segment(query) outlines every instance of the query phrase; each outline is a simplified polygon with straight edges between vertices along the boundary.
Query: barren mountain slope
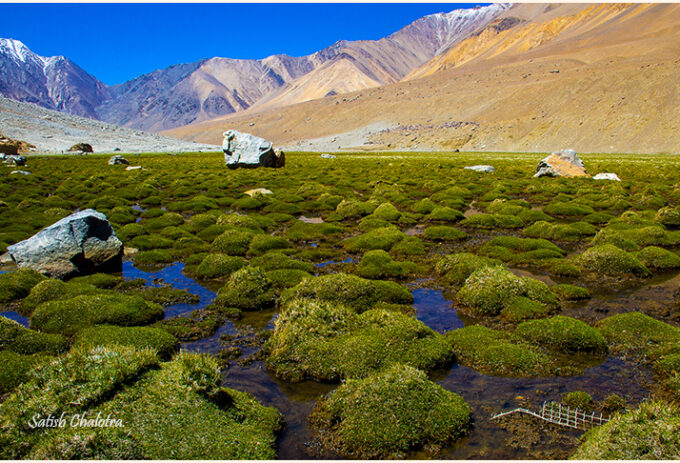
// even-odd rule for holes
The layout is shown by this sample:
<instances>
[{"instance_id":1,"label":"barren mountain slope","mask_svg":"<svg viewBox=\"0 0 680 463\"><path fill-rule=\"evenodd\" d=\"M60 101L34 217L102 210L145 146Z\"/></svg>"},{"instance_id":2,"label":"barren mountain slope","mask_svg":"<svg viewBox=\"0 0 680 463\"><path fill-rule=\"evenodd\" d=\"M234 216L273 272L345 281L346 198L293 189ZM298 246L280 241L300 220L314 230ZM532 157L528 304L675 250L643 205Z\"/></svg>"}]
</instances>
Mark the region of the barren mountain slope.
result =
<instances>
[{"instance_id":1,"label":"barren mountain slope","mask_svg":"<svg viewBox=\"0 0 680 463\"><path fill-rule=\"evenodd\" d=\"M463 149L529 151L547 151L565 146L588 152L680 152L680 95L677 77L680 67L680 5L658 4L654 5L606 5L602 8L585 6L564 16L548 10L549 18L527 30L532 17L496 34L500 39L486 32L491 47L479 47L480 53L468 58L463 64L434 72L427 77L271 110L245 113L173 130L172 134L184 139L217 142L226 128L246 130L281 144L304 148L309 142L297 142L358 130L368 125L382 126L353 147L364 149ZM458 53L467 45L463 42L444 54ZM328 144L327 149L347 149L353 146ZM555 24L559 24L559 32L550 34ZM504 14L512 18L514 8Z\"/></svg>"}]
</instances>

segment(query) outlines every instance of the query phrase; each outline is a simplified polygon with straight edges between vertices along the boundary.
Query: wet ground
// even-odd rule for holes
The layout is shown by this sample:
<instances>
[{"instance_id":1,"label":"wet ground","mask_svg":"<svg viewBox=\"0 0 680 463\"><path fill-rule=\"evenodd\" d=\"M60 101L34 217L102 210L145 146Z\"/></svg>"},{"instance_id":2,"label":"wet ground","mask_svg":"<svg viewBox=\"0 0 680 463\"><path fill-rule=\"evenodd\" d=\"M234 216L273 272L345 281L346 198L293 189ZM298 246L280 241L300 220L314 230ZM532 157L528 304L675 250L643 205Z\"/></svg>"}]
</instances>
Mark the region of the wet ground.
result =
<instances>
[{"instance_id":1,"label":"wet ground","mask_svg":"<svg viewBox=\"0 0 680 463\"><path fill-rule=\"evenodd\" d=\"M495 459L545 458L567 458L578 443L582 431L574 431L522 418L500 422L490 420L498 412L522 406L538 410L544 401L558 400L563 393L576 390L585 390L597 401L611 394L619 394L630 404L638 403L649 395L653 372L616 358L590 360L589 366L579 376L561 377L514 378L489 376L460 365L454 365L449 370L433 372L432 379L445 388L462 395L472 409L473 427L469 435L435 456L450 459L474 458ZM284 416L287 426L278 439L278 457L284 459L336 458L339 456L320 452L306 419L313 408L317 398L332 391L337 385L307 381L294 384L286 383L269 374L261 360L247 361L233 361L223 372L223 384L228 387L249 392L266 405L276 407ZM593 312L606 316L612 314L602 309L610 306L618 311L640 310L640 306L668 305L680 281L678 273L652 279L640 289L599 289L591 300L568 307L563 314L585 318L584 313ZM430 280L418 280L408 285L414 297L415 316L434 330L442 333L463 327L471 321L457 314L454 304ZM181 304L167 307L166 316L183 316L210 303L215 293L182 274L183 264L177 263L156 272L145 272L126 262L122 274L127 278L144 278L148 285L170 284L200 296L200 302L195 305ZM245 340L262 330L271 330L277 313L273 310L245 314L241 320L227 322L211 337L181 345L187 351L216 353L225 347L219 339L224 335ZM242 360L257 352L259 347L243 347ZM547 281L545 277L527 271L514 269L516 273ZM414 452L413 458L432 457Z\"/></svg>"}]
</instances>

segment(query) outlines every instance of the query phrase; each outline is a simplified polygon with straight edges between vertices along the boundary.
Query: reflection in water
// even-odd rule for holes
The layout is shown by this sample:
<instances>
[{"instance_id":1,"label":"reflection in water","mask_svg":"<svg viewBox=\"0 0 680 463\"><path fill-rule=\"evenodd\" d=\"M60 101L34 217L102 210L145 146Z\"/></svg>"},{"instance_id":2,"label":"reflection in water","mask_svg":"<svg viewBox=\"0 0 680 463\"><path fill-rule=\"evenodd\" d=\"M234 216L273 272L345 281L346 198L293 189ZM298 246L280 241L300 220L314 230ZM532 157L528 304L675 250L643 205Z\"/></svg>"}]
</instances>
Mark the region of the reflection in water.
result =
<instances>
[{"instance_id":1,"label":"reflection in water","mask_svg":"<svg viewBox=\"0 0 680 463\"><path fill-rule=\"evenodd\" d=\"M4 312L0 312L0 316L3 316L14 321L15 321L24 326L27 327L29 326L29 320L27 317L23 316L18 313L14 311L6 311Z\"/></svg>"},{"instance_id":2,"label":"reflection in water","mask_svg":"<svg viewBox=\"0 0 680 463\"><path fill-rule=\"evenodd\" d=\"M168 306L165 311L166 317L170 317L178 315L185 315L194 310L203 308L210 304L216 296L216 293L198 284L194 280L183 275L184 263L178 262L157 271L151 272L146 272L135 267L132 262L123 262L123 277L130 279L140 278L146 280L146 286L162 286L167 283L177 289L182 289L200 297L199 304L189 304L185 303Z\"/></svg>"},{"instance_id":3,"label":"reflection in water","mask_svg":"<svg viewBox=\"0 0 680 463\"><path fill-rule=\"evenodd\" d=\"M451 301L445 299L441 291L427 288L419 288L412 291L414 299L414 306L417 310L416 317L430 328L441 333L464 327L465 326L458 316L456 311Z\"/></svg>"},{"instance_id":4,"label":"reflection in water","mask_svg":"<svg viewBox=\"0 0 680 463\"><path fill-rule=\"evenodd\" d=\"M347 259L340 261L333 261L333 260L325 262L314 264L317 267L324 267L328 265L338 264L345 263L355 263L356 261L349 257Z\"/></svg>"}]
</instances>

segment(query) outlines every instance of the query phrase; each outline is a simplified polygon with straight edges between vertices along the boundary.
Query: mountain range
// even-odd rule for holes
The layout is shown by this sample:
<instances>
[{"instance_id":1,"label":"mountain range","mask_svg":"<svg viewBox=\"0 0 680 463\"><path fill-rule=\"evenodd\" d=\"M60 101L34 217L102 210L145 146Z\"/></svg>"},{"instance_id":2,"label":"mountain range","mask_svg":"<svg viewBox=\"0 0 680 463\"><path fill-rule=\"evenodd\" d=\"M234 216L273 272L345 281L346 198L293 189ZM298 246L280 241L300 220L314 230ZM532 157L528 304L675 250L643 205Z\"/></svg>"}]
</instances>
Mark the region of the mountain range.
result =
<instances>
[{"instance_id":1,"label":"mountain range","mask_svg":"<svg viewBox=\"0 0 680 463\"><path fill-rule=\"evenodd\" d=\"M489 22L509 7L506 3L425 16L387 37L376 41L340 41L311 55L299 57L276 55L258 60L233 59L216 57L192 63L176 65L144 75L119 85L107 86L63 56L43 57L34 53L18 40L0 39L0 95L6 97L77 115L96 119L132 128L154 131L174 128L253 108L275 107L397 82L409 73Z\"/></svg>"}]
</instances>

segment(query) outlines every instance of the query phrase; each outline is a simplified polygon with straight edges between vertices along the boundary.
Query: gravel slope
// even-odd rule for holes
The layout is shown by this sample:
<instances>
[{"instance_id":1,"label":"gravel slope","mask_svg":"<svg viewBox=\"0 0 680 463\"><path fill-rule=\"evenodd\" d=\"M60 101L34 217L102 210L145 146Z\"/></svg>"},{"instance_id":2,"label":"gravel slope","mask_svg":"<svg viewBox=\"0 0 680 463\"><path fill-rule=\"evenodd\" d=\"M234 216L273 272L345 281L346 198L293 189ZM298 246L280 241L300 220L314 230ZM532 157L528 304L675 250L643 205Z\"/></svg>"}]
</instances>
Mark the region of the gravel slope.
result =
<instances>
[{"instance_id":1,"label":"gravel slope","mask_svg":"<svg viewBox=\"0 0 680 463\"><path fill-rule=\"evenodd\" d=\"M25 141L37 147L36 152L49 154L62 153L75 144L81 142L91 144L95 152L110 153L117 149L123 153L146 152L163 152L218 151L222 148L215 145L192 143L150 133L125 128L111 124L46 109L33 104L20 102L0 97L0 133L12 139Z\"/></svg>"}]
</instances>

